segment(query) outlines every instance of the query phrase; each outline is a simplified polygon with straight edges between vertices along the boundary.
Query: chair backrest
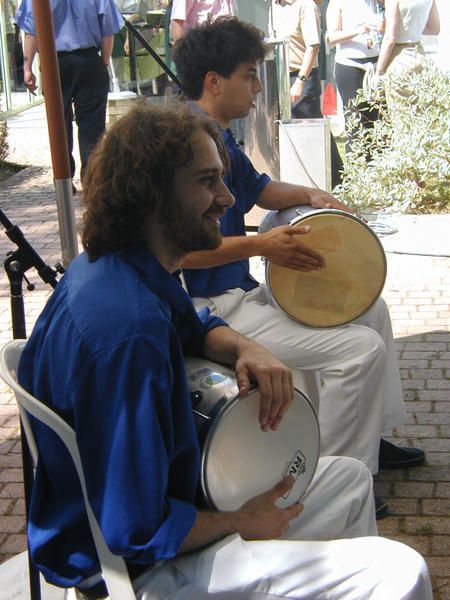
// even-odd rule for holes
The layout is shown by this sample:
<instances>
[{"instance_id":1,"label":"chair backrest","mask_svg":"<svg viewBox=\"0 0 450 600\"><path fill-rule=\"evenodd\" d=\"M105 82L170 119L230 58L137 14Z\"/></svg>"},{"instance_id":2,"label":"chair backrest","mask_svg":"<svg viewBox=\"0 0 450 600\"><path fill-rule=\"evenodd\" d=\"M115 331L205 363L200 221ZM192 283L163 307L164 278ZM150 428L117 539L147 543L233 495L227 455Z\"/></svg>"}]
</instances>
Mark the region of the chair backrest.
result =
<instances>
[{"instance_id":1,"label":"chair backrest","mask_svg":"<svg viewBox=\"0 0 450 600\"><path fill-rule=\"evenodd\" d=\"M136 600L124 559L111 553L106 544L88 499L86 485L78 447L74 430L58 415L45 405L31 395L18 384L16 376L20 356L25 344L25 340L13 340L3 345L0 349L0 376L14 391L19 407L21 419L34 464L37 464L38 448L28 418L28 413L52 429L60 438L70 452L81 486L92 535L109 595L110 600Z\"/></svg>"}]
</instances>

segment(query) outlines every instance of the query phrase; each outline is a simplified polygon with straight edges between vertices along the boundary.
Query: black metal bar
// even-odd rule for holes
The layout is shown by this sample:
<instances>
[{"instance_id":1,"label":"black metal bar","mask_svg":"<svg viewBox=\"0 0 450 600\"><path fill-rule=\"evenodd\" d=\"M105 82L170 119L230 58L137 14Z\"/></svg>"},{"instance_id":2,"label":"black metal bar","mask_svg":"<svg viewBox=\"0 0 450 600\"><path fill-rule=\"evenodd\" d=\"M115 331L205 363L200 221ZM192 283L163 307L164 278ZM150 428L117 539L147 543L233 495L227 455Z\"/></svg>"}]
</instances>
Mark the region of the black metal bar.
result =
<instances>
[{"instance_id":1,"label":"black metal bar","mask_svg":"<svg viewBox=\"0 0 450 600\"><path fill-rule=\"evenodd\" d=\"M131 34L136 37L142 45L151 55L154 59L161 67L172 80L175 83L181 88L180 82L176 76L173 72L160 57L157 53L148 43L136 27L133 26L130 22L126 20L125 24Z\"/></svg>"},{"instance_id":2,"label":"black metal bar","mask_svg":"<svg viewBox=\"0 0 450 600\"><path fill-rule=\"evenodd\" d=\"M136 81L136 91L138 90L137 73L136 43L133 35L128 34L129 36L129 53L130 75L130 82Z\"/></svg>"}]
</instances>

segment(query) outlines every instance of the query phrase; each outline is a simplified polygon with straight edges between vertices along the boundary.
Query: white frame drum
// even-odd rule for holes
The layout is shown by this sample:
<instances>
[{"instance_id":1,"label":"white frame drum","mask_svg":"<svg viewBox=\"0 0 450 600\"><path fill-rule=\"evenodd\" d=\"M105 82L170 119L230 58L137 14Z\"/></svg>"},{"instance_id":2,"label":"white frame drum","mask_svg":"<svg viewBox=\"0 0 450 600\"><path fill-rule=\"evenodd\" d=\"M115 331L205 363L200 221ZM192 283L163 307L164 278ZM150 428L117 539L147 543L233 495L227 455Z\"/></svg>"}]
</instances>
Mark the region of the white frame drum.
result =
<instances>
[{"instance_id":1,"label":"white frame drum","mask_svg":"<svg viewBox=\"0 0 450 600\"><path fill-rule=\"evenodd\" d=\"M259 393L257 388L251 389L247 397L240 399L235 374L226 367L201 359L187 357L186 362L187 378L202 450L201 467L201 485L204 501L212 508L224 511L236 510L249 499L271 488L286 475L293 475L295 482L289 493L277 502L277 506L284 507L299 501L304 494L315 473L320 449L320 431L316 413L310 401L302 391L296 390L294 400L277 431L262 432L258 423Z\"/></svg>"}]
</instances>

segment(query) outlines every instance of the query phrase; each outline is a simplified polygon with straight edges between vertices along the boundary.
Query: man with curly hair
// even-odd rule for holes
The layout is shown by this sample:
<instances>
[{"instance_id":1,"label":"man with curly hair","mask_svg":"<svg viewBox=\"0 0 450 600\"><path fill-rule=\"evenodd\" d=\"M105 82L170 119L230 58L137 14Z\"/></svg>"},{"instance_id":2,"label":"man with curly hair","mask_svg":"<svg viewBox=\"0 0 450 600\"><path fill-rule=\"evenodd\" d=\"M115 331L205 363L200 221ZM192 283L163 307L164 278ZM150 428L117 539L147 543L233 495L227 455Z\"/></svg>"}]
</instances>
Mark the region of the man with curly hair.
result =
<instances>
[{"instance_id":1,"label":"man with curly hair","mask_svg":"<svg viewBox=\"0 0 450 600\"><path fill-rule=\"evenodd\" d=\"M304 503L280 509L275 503L294 483L288 476L235 511L217 512L200 509L195 499L200 475L200 452L182 355L191 354L234 365L241 395L247 395L251 378L257 382L261 395L260 426L266 431L276 428L293 399L291 371L254 342L237 333L206 311L199 315L174 275L188 251L215 248L221 243L219 219L234 201L222 179L228 161L214 124L187 111L157 109L142 104L113 126L91 157L85 182L84 252L73 261L42 313L24 350L19 367L19 379L23 386L75 427L90 502L109 549L124 558L139 600L170 600L302 598L353 598L431 600L429 577L423 559L409 547L377 537L370 474L362 463L349 458L331 457L321 459ZM34 430L40 452L32 498L28 534L31 557L48 581L62 587L76 586L87 599L104 598L108 593L101 575L76 474L67 451L51 431L35 423Z\"/></svg>"}]
</instances>

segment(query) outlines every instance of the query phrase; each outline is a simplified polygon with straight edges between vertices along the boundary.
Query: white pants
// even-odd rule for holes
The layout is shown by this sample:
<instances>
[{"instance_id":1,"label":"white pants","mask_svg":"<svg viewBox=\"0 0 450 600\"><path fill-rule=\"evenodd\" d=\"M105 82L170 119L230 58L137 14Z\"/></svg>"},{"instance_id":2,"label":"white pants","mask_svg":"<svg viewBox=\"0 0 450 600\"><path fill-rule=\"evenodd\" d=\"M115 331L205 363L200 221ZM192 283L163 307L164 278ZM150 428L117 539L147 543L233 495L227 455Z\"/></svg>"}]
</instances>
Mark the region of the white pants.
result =
<instances>
[{"instance_id":1,"label":"white pants","mask_svg":"<svg viewBox=\"0 0 450 600\"><path fill-rule=\"evenodd\" d=\"M135 583L138 600L199 600L204 598L246 600L281 598L329 600L431 600L432 596L428 572L422 557L413 550L399 543L376 537L371 475L362 463L349 458L326 457L320 459L315 477L304 499L304 511L292 522L289 530L282 540L249 542L244 541L237 535L228 537L202 550L178 557L141 576Z\"/></svg>"},{"instance_id":2,"label":"white pants","mask_svg":"<svg viewBox=\"0 0 450 600\"><path fill-rule=\"evenodd\" d=\"M247 293L237 288L209 299L195 297L194 302L197 309L208 306L213 314L221 317L233 328L261 344L280 360L292 368L296 380L295 371L318 371L321 377L319 418L322 440L321 455L343 455L357 458L366 464L374 475L378 470L378 451L381 432L403 424L405 416L402 392L389 313L384 300L380 298L365 315L352 324L333 328L317 329L301 325L286 316L273 302L266 286L262 285Z\"/></svg>"}]
</instances>

